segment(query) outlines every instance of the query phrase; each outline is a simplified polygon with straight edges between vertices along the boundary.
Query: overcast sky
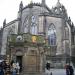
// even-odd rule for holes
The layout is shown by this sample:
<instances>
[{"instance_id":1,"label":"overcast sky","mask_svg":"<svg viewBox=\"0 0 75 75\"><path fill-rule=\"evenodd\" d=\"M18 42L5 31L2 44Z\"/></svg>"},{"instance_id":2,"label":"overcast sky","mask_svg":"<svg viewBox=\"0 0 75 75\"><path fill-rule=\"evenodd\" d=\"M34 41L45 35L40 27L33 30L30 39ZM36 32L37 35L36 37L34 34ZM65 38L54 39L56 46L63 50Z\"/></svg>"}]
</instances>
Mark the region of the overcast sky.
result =
<instances>
[{"instance_id":1,"label":"overcast sky","mask_svg":"<svg viewBox=\"0 0 75 75\"><path fill-rule=\"evenodd\" d=\"M6 19L7 23L17 18L17 14L19 7L20 2L23 1L23 5L25 6L30 3L31 0L0 0L0 28L3 24L3 22L6 17ZM75 5L75 0L60 0L60 3L64 5L67 10L68 16L70 16L72 21L73 21L74 25L75 23L75 7L74 9ZM46 0L46 5L47 3L48 7L52 8L53 5L53 8L56 4L58 0ZM42 1L40 0L33 0L33 2L37 3L38 1L38 3Z\"/></svg>"}]
</instances>

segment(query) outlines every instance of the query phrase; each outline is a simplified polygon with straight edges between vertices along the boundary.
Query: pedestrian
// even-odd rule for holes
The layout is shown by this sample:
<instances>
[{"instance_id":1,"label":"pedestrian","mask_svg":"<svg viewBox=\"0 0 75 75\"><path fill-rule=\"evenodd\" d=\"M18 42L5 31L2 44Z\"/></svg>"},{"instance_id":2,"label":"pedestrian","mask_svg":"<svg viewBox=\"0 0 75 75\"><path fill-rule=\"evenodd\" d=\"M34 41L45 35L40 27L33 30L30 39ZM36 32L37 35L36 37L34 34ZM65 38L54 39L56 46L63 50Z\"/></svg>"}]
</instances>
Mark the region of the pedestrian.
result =
<instances>
[{"instance_id":1,"label":"pedestrian","mask_svg":"<svg viewBox=\"0 0 75 75\"><path fill-rule=\"evenodd\" d=\"M2 66L2 62L0 62L0 75L4 75L4 71Z\"/></svg>"},{"instance_id":2,"label":"pedestrian","mask_svg":"<svg viewBox=\"0 0 75 75\"><path fill-rule=\"evenodd\" d=\"M67 65L69 64L65 65L66 71L66 75L70 75L69 65Z\"/></svg>"},{"instance_id":3,"label":"pedestrian","mask_svg":"<svg viewBox=\"0 0 75 75\"><path fill-rule=\"evenodd\" d=\"M50 63L48 62L47 61L46 66L45 75L52 75L52 72L50 70Z\"/></svg>"},{"instance_id":4,"label":"pedestrian","mask_svg":"<svg viewBox=\"0 0 75 75\"><path fill-rule=\"evenodd\" d=\"M14 62L14 60L11 60L10 65L12 66Z\"/></svg>"},{"instance_id":5,"label":"pedestrian","mask_svg":"<svg viewBox=\"0 0 75 75\"><path fill-rule=\"evenodd\" d=\"M11 70L11 75L17 75L16 72L16 63L13 63Z\"/></svg>"},{"instance_id":6,"label":"pedestrian","mask_svg":"<svg viewBox=\"0 0 75 75\"><path fill-rule=\"evenodd\" d=\"M74 75L74 70L72 66L69 66L70 75Z\"/></svg>"},{"instance_id":7,"label":"pedestrian","mask_svg":"<svg viewBox=\"0 0 75 75\"><path fill-rule=\"evenodd\" d=\"M16 68L12 68L11 72L12 70L11 75L16 75Z\"/></svg>"},{"instance_id":8,"label":"pedestrian","mask_svg":"<svg viewBox=\"0 0 75 75\"><path fill-rule=\"evenodd\" d=\"M19 63L17 61L16 65L17 75L19 75L20 69Z\"/></svg>"},{"instance_id":9,"label":"pedestrian","mask_svg":"<svg viewBox=\"0 0 75 75\"><path fill-rule=\"evenodd\" d=\"M6 63L5 59L2 63L3 71L4 69L4 75L6 71Z\"/></svg>"},{"instance_id":10,"label":"pedestrian","mask_svg":"<svg viewBox=\"0 0 75 75\"><path fill-rule=\"evenodd\" d=\"M5 69L6 73L5 71L6 75L10 75L10 64L7 60L6 62L6 67L5 65L6 71Z\"/></svg>"},{"instance_id":11,"label":"pedestrian","mask_svg":"<svg viewBox=\"0 0 75 75\"><path fill-rule=\"evenodd\" d=\"M50 64L51 63L47 62L46 67L47 70L51 69L50 68Z\"/></svg>"}]
</instances>

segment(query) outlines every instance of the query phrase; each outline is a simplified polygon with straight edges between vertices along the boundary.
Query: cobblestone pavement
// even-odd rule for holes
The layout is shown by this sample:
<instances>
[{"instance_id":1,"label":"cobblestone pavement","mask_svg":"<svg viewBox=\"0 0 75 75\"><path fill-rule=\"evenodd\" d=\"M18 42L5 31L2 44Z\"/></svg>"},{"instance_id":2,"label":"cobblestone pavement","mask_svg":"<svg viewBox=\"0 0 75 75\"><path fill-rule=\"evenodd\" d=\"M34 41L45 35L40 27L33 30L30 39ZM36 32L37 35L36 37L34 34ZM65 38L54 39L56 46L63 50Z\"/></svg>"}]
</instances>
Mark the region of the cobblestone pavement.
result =
<instances>
[{"instance_id":1,"label":"cobblestone pavement","mask_svg":"<svg viewBox=\"0 0 75 75\"><path fill-rule=\"evenodd\" d=\"M64 69L51 69L50 72L52 72L52 75L66 75L66 70ZM21 75L47 75L45 73L39 74L22 74L24 73L20 74ZM74 75L75 75L75 69L74 71ZM50 75L50 74L49 73L49 75Z\"/></svg>"},{"instance_id":2,"label":"cobblestone pavement","mask_svg":"<svg viewBox=\"0 0 75 75\"><path fill-rule=\"evenodd\" d=\"M44 73L42 74L30 74L32 73L28 74L24 74L22 73L19 75L46 75Z\"/></svg>"}]
</instances>

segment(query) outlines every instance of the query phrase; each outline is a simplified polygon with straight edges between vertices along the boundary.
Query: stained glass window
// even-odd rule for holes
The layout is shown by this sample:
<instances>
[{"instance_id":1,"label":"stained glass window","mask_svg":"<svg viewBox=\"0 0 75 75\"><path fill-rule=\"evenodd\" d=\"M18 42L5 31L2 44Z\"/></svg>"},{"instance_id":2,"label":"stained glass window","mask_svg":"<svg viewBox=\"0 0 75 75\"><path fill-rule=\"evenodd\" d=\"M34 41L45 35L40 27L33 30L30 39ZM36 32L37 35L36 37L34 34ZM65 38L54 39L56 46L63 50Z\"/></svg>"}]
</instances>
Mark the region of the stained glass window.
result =
<instances>
[{"instance_id":1,"label":"stained glass window","mask_svg":"<svg viewBox=\"0 0 75 75\"><path fill-rule=\"evenodd\" d=\"M51 45L56 45L56 30L54 24L51 23L48 28L48 44Z\"/></svg>"},{"instance_id":2,"label":"stained glass window","mask_svg":"<svg viewBox=\"0 0 75 75\"><path fill-rule=\"evenodd\" d=\"M31 31L30 29L31 34L36 35L37 33L37 26L36 21L36 17L32 15L31 20L32 24L31 22Z\"/></svg>"},{"instance_id":3,"label":"stained glass window","mask_svg":"<svg viewBox=\"0 0 75 75\"><path fill-rule=\"evenodd\" d=\"M23 23L24 27L24 33L27 33L28 31L28 17L29 16L25 17L24 24Z\"/></svg>"},{"instance_id":4,"label":"stained glass window","mask_svg":"<svg viewBox=\"0 0 75 75\"><path fill-rule=\"evenodd\" d=\"M34 23L32 23L31 28L31 34L32 34L36 35L37 33L37 25Z\"/></svg>"},{"instance_id":5,"label":"stained glass window","mask_svg":"<svg viewBox=\"0 0 75 75\"><path fill-rule=\"evenodd\" d=\"M24 33L27 33L28 31L28 25L23 26L26 27L24 29Z\"/></svg>"}]
</instances>

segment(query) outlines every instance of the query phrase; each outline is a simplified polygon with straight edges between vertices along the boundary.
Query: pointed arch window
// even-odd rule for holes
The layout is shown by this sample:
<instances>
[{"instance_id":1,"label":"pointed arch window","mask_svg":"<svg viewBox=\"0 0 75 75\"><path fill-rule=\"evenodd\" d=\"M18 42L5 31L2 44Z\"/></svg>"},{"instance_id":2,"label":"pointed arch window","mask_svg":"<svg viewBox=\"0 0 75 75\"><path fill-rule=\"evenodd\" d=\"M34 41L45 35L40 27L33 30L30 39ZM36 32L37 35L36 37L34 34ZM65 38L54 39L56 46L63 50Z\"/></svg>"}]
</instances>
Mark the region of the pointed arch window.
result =
<instances>
[{"instance_id":1,"label":"pointed arch window","mask_svg":"<svg viewBox=\"0 0 75 75\"><path fill-rule=\"evenodd\" d=\"M24 28L24 33L27 33L28 31L28 25L25 25Z\"/></svg>"},{"instance_id":2,"label":"pointed arch window","mask_svg":"<svg viewBox=\"0 0 75 75\"><path fill-rule=\"evenodd\" d=\"M56 31L55 27L53 23L51 23L48 28L48 44L51 45L56 45Z\"/></svg>"},{"instance_id":3,"label":"pointed arch window","mask_svg":"<svg viewBox=\"0 0 75 75\"><path fill-rule=\"evenodd\" d=\"M32 15L31 20L32 24L31 22L31 31L30 29L31 34L36 35L37 33L37 25L36 20L36 16Z\"/></svg>"},{"instance_id":4,"label":"pointed arch window","mask_svg":"<svg viewBox=\"0 0 75 75\"><path fill-rule=\"evenodd\" d=\"M14 34L14 32L12 28L9 28L8 35Z\"/></svg>"},{"instance_id":5,"label":"pointed arch window","mask_svg":"<svg viewBox=\"0 0 75 75\"><path fill-rule=\"evenodd\" d=\"M28 16L26 16L23 24L24 25L23 28L24 29L24 33L27 33L28 31Z\"/></svg>"},{"instance_id":6,"label":"pointed arch window","mask_svg":"<svg viewBox=\"0 0 75 75\"><path fill-rule=\"evenodd\" d=\"M69 29L66 25L65 30L65 39L69 39Z\"/></svg>"},{"instance_id":7,"label":"pointed arch window","mask_svg":"<svg viewBox=\"0 0 75 75\"><path fill-rule=\"evenodd\" d=\"M31 32L30 30L31 34L32 34L36 35L37 33L37 24L33 23L32 22L31 28Z\"/></svg>"}]
</instances>

